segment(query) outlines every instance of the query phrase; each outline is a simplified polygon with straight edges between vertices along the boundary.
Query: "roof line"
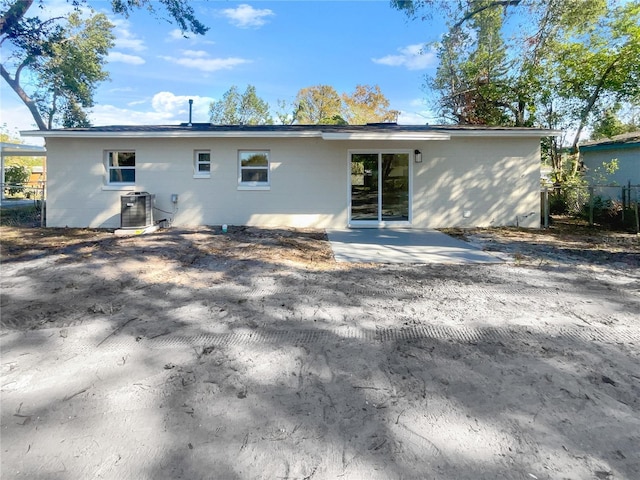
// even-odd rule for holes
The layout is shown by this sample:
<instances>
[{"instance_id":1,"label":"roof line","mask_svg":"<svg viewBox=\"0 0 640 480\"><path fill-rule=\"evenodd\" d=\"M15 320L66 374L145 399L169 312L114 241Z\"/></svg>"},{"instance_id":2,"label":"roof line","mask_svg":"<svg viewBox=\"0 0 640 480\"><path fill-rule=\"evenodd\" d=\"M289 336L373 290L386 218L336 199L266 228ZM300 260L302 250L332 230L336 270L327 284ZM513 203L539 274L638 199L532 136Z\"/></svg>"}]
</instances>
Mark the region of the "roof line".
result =
<instances>
[{"instance_id":1,"label":"roof line","mask_svg":"<svg viewBox=\"0 0 640 480\"><path fill-rule=\"evenodd\" d=\"M379 124L337 126L333 125L249 126L222 126L206 124L195 124L191 126L185 125L171 126L167 125L129 126L114 126L45 130L36 130L20 132L25 136L52 138L234 138L322 138L328 140L429 140L448 139L452 137L540 137L561 135L561 131L536 128L516 127L482 127L458 125L413 125Z\"/></svg>"}]
</instances>

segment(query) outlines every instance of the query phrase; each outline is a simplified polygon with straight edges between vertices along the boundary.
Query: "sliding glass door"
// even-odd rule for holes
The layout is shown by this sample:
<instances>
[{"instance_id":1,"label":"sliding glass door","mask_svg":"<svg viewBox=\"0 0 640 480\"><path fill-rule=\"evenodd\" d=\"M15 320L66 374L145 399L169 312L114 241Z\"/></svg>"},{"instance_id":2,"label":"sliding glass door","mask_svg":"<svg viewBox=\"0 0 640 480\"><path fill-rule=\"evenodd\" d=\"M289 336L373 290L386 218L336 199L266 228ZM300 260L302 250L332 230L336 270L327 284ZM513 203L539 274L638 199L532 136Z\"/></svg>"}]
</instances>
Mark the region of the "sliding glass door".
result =
<instances>
[{"instance_id":1,"label":"sliding glass door","mask_svg":"<svg viewBox=\"0 0 640 480\"><path fill-rule=\"evenodd\" d=\"M350 156L350 223L355 225L378 224L393 222L409 222L409 207L410 153L358 153L352 152Z\"/></svg>"}]
</instances>

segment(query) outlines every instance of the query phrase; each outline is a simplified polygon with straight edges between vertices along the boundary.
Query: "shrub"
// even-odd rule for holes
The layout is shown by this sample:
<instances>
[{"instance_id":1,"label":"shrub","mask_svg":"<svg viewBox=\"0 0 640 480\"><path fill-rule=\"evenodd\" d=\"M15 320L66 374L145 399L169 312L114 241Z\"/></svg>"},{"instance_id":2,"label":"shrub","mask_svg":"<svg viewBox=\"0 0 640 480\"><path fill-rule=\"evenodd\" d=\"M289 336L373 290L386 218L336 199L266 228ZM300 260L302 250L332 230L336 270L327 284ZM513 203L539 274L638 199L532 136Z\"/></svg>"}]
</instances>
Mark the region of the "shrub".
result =
<instances>
[{"instance_id":1,"label":"shrub","mask_svg":"<svg viewBox=\"0 0 640 480\"><path fill-rule=\"evenodd\" d=\"M637 229L634 208L624 208L622 202L618 200L613 200L606 197L596 196L593 200L593 222L607 227L612 229L631 230ZM585 219L590 220L590 215L591 203L588 202L583 205L581 216Z\"/></svg>"},{"instance_id":2,"label":"shrub","mask_svg":"<svg viewBox=\"0 0 640 480\"><path fill-rule=\"evenodd\" d=\"M10 165L5 168L5 190L7 194L11 196L21 192L24 190L24 184L28 182L30 177L30 172L27 167L20 165Z\"/></svg>"}]
</instances>

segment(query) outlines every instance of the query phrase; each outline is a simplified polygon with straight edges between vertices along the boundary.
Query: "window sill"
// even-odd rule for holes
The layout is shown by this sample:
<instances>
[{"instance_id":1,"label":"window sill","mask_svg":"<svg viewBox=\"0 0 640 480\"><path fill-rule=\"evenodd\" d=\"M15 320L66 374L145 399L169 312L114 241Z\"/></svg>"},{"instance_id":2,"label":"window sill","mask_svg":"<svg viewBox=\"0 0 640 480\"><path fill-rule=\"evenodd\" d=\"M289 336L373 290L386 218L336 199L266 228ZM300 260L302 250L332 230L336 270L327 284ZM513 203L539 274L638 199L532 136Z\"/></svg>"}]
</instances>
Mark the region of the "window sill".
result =
<instances>
[{"instance_id":1,"label":"window sill","mask_svg":"<svg viewBox=\"0 0 640 480\"><path fill-rule=\"evenodd\" d=\"M136 190L136 186L134 185L103 185L102 188L103 191L134 191Z\"/></svg>"},{"instance_id":2,"label":"window sill","mask_svg":"<svg viewBox=\"0 0 640 480\"><path fill-rule=\"evenodd\" d=\"M268 191L272 188L269 186L255 186L243 185L239 185L236 190L243 191L251 191L249 190L258 191Z\"/></svg>"},{"instance_id":3,"label":"window sill","mask_svg":"<svg viewBox=\"0 0 640 480\"><path fill-rule=\"evenodd\" d=\"M194 174L193 177L195 179L206 179L211 178L211 175L209 174Z\"/></svg>"}]
</instances>

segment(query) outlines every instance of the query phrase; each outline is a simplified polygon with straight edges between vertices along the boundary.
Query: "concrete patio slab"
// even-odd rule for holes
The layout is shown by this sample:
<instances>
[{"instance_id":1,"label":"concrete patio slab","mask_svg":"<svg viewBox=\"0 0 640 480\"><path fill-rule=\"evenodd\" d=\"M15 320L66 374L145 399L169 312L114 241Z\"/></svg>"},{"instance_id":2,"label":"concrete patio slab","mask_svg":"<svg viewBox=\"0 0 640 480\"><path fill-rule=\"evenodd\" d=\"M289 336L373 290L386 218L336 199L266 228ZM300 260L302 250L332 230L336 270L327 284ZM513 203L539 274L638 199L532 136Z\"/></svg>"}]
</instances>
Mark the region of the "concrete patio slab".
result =
<instances>
[{"instance_id":1,"label":"concrete patio slab","mask_svg":"<svg viewBox=\"0 0 640 480\"><path fill-rule=\"evenodd\" d=\"M361 229L326 230L335 258L337 262L364 263L409 264L465 264L504 263L503 259L481 250L466 242L457 239L435 230L411 229Z\"/></svg>"}]
</instances>

